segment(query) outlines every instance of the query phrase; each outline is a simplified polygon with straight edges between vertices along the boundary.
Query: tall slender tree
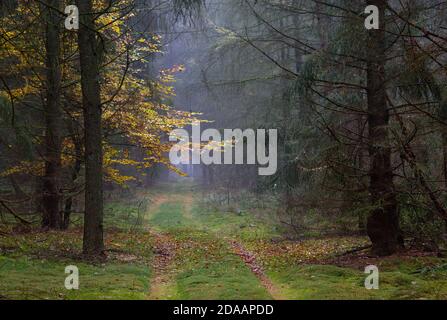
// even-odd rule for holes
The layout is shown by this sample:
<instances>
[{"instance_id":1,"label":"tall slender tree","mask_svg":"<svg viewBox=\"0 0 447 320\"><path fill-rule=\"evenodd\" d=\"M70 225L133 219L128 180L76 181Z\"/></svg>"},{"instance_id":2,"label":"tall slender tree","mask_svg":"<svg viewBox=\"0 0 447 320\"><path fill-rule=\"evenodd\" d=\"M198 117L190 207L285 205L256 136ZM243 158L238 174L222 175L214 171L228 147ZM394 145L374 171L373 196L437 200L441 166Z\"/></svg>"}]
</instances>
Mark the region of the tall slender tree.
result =
<instances>
[{"instance_id":1,"label":"tall slender tree","mask_svg":"<svg viewBox=\"0 0 447 320\"><path fill-rule=\"evenodd\" d=\"M87 255L101 255L104 249L103 232L103 176L102 167L103 161L101 116L102 117L100 78L100 60L102 49L95 26L95 14L93 9L92 0L77 0L76 3L78 7L80 16L80 26L78 34L78 44L80 56L82 99L84 119L85 159L86 176L85 189L85 206L83 252Z\"/></svg>"},{"instance_id":2,"label":"tall slender tree","mask_svg":"<svg viewBox=\"0 0 447 320\"><path fill-rule=\"evenodd\" d=\"M61 228L61 205L60 186L61 164L61 134L62 126L61 91L61 77L60 48L61 42L60 37L61 29L60 5L60 1L56 0L46 0L41 6L46 25L45 32L45 37L46 57L45 61L46 73L46 99L44 111L46 132L45 135L45 171L43 179L43 188L42 207L44 211L43 216L42 225L51 229Z\"/></svg>"}]
</instances>

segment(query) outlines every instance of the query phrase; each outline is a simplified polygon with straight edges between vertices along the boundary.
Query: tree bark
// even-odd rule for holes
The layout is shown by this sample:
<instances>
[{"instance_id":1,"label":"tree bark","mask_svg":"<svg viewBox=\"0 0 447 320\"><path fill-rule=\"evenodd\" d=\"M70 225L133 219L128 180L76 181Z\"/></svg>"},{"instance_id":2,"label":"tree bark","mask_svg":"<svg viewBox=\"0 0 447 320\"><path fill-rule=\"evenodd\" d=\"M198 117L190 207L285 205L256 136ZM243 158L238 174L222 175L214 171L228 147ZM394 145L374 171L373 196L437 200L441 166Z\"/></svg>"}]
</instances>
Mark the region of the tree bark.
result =
<instances>
[{"instance_id":1,"label":"tree bark","mask_svg":"<svg viewBox=\"0 0 447 320\"><path fill-rule=\"evenodd\" d=\"M103 160L101 119L102 113L100 91L100 60L101 53L100 46L95 27L95 14L93 13L92 0L77 0L76 3L78 7L80 16L80 26L78 34L78 43L80 55L82 98L84 113L86 182L85 189L85 208L84 229L83 250L84 254L94 256L102 254L104 249L103 232L103 179L102 166Z\"/></svg>"},{"instance_id":2,"label":"tree bark","mask_svg":"<svg viewBox=\"0 0 447 320\"><path fill-rule=\"evenodd\" d=\"M62 123L61 100L61 77L60 54L60 27L61 19L57 11L60 6L60 1L56 0L46 0L42 7L46 24L45 40L46 54L46 103L44 111L46 131L45 136L45 171L43 179L43 188L42 203L43 213L42 226L51 229L57 229L61 227L61 223L60 202L61 204L60 189L61 153L61 133Z\"/></svg>"},{"instance_id":3,"label":"tree bark","mask_svg":"<svg viewBox=\"0 0 447 320\"><path fill-rule=\"evenodd\" d=\"M385 76L386 45L385 40L385 16L386 0L368 0L367 5L374 5L379 8L380 26L378 30L370 30L368 38L367 91L368 113L369 141L370 171L369 170L370 180L369 189L373 208L367 220L367 233L372 242L372 251L381 256L393 254L399 247L399 220L391 160L391 149L388 138L389 114L386 97Z\"/></svg>"},{"instance_id":4,"label":"tree bark","mask_svg":"<svg viewBox=\"0 0 447 320\"><path fill-rule=\"evenodd\" d=\"M447 191L447 128L446 126L442 126L441 131L442 135L442 139L443 159L443 170L444 182L444 186L446 189Z\"/></svg>"},{"instance_id":5,"label":"tree bark","mask_svg":"<svg viewBox=\"0 0 447 320\"><path fill-rule=\"evenodd\" d=\"M75 182L78 177L81 170L82 162L82 144L81 140L77 135L74 129L74 124L70 123L68 127L71 136L74 143L75 149L75 162L71 170L71 182L73 186L72 190L70 192L75 190ZM74 196L70 195L65 201L63 218L62 227L65 231L69 228Z\"/></svg>"},{"instance_id":6,"label":"tree bark","mask_svg":"<svg viewBox=\"0 0 447 320\"><path fill-rule=\"evenodd\" d=\"M444 184L446 191L447 189L447 128L446 126L442 126L442 138L443 158L443 168ZM444 233L447 234L447 221L445 221L444 224L445 225L444 229Z\"/></svg>"},{"instance_id":7,"label":"tree bark","mask_svg":"<svg viewBox=\"0 0 447 320\"><path fill-rule=\"evenodd\" d=\"M368 167L368 160L364 149L363 149L365 145L364 141L365 127L364 115L357 115L357 129L359 150L358 151L358 159L357 157L359 174L358 183L358 190L366 190L366 186L368 185L367 177L363 174L365 173ZM366 218L364 214L359 214L358 219L358 227L361 234L366 234Z\"/></svg>"}]
</instances>

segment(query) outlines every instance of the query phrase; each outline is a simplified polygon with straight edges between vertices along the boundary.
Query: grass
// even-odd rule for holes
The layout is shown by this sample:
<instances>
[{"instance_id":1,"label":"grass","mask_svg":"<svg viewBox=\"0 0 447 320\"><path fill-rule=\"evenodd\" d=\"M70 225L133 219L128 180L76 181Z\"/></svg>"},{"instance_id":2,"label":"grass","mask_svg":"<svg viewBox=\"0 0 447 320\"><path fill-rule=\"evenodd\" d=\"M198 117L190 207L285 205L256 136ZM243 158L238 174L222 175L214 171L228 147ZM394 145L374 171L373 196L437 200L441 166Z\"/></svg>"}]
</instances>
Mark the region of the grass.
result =
<instances>
[{"instance_id":1,"label":"grass","mask_svg":"<svg viewBox=\"0 0 447 320\"><path fill-rule=\"evenodd\" d=\"M149 220L150 225L171 235L178 246L175 261L172 266L175 280L175 288L169 288L167 298L174 299L198 300L211 299L267 299L271 298L265 288L261 285L256 277L237 256L233 254L227 241L210 232L210 225L216 231L223 226L228 226L235 223L234 221L222 220L217 216L207 219L198 219L197 214L197 208L185 208L184 202L179 201L163 203ZM191 210L193 219L189 218L184 214L186 210Z\"/></svg>"},{"instance_id":2,"label":"grass","mask_svg":"<svg viewBox=\"0 0 447 320\"><path fill-rule=\"evenodd\" d=\"M182 213L184 209L181 203L173 202L168 202L161 205L159 209L152 218L148 220L149 225L156 227L162 230L174 230L180 227L188 226L193 224L193 222L186 218Z\"/></svg>"},{"instance_id":3,"label":"grass","mask_svg":"<svg viewBox=\"0 0 447 320\"><path fill-rule=\"evenodd\" d=\"M236 238L242 241L270 239L279 235L277 226L273 224L269 224L265 221L245 212L240 214L232 212L220 212L216 210L210 210L209 208L198 205L196 205L193 210L193 215L196 221L200 221L200 230L221 236Z\"/></svg>"},{"instance_id":4,"label":"grass","mask_svg":"<svg viewBox=\"0 0 447 320\"><path fill-rule=\"evenodd\" d=\"M148 281L150 274L149 268L144 265L134 264L112 263L101 265L94 265L66 260L51 260L30 258L26 257L14 258L0 256L0 292L2 296L11 299L127 299L143 299L149 290ZM74 264L79 268L80 282L80 290L65 290L65 267Z\"/></svg>"},{"instance_id":5,"label":"grass","mask_svg":"<svg viewBox=\"0 0 447 320\"><path fill-rule=\"evenodd\" d=\"M107 261L88 262L81 258L82 230L77 226L66 232L40 232L37 228L28 234L13 233L11 228L4 230L9 236L0 235L0 299L146 299L152 290L164 299L272 299L268 291L238 255L234 254L230 241L236 240L256 256L257 260L282 296L291 299L447 299L447 259L423 256L395 257L372 260L355 259L355 263L339 264L332 262L334 255L365 244L368 240L363 237L336 237L308 238L301 241L279 241L280 228L267 218L245 210L241 213L227 212L205 206L196 199L191 199L192 189L190 184L181 184L174 187L162 186L153 194L142 193L133 198L115 199L107 203L105 214ZM156 237L147 230L148 226L168 237L174 244L175 254L166 269L167 282L161 283L155 289L150 286L157 273L151 267L155 262L153 253ZM380 290L366 290L364 286L365 275L362 270L368 264L376 264L380 271ZM64 288L65 275L64 270L67 265L77 265L80 271L80 290L69 291Z\"/></svg>"},{"instance_id":6,"label":"grass","mask_svg":"<svg viewBox=\"0 0 447 320\"><path fill-rule=\"evenodd\" d=\"M263 299L267 299L271 298L265 288L261 285L256 277L241 260L241 259L232 253L231 249L227 243L212 236L206 234L190 233L185 230L186 234L178 234L176 238L184 244L178 253L178 258L176 265L178 272L176 279L178 287L178 298L183 299Z\"/></svg>"},{"instance_id":7,"label":"grass","mask_svg":"<svg viewBox=\"0 0 447 320\"><path fill-rule=\"evenodd\" d=\"M307 300L312 299L354 299L447 299L447 260L434 257L398 257L384 258L373 263L378 265L380 273L380 290L365 290L364 282L367 275L362 270L372 262L367 261L357 261L358 266L340 266L320 263L330 261L335 255L369 243L367 237L351 236L343 236L307 237L301 241L270 241L280 235L280 227L276 226L266 219L260 219L247 212L241 215L200 207L196 211L195 217L205 225L204 230L216 234L238 239L247 248L254 253L258 260L263 266L271 280L287 299Z\"/></svg>"},{"instance_id":8,"label":"grass","mask_svg":"<svg viewBox=\"0 0 447 320\"><path fill-rule=\"evenodd\" d=\"M285 293L288 298L301 300L316 299L321 300L332 299L364 300L369 299L388 300L443 299L447 299L447 275L445 271L431 276L415 273L416 268L414 262L410 261L393 264L380 271L379 290L366 290L364 286L365 274L360 270L330 265L307 265L286 267L280 270L267 272L275 283L286 288Z\"/></svg>"},{"instance_id":9,"label":"grass","mask_svg":"<svg viewBox=\"0 0 447 320\"><path fill-rule=\"evenodd\" d=\"M52 231L48 232L42 232L37 228L28 233L21 234L13 233L11 229L7 230L12 235L8 236L0 236L0 299L136 299L143 299L148 295L151 274L152 248L152 239L148 233L134 227L138 217L137 203L124 202L118 205L109 204L106 213L106 235L105 239L106 247L109 251L107 261L86 262L81 258L82 244L82 229L75 227L65 232ZM80 285L79 290L67 290L64 285L67 275L64 268L70 264L79 267Z\"/></svg>"},{"instance_id":10,"label":"grass","mask_svg":"<svg viewBox=\"0 0 447 320\"><path fill-rule=\"evenodd\" d=\"M177 281L179 295L178 299L195 300L266 300L271 298L267 291L262 286L253 274L235 258L228 258L207 263L199 263L192 268L179 274Z\"/></svg>"}]
</instances>

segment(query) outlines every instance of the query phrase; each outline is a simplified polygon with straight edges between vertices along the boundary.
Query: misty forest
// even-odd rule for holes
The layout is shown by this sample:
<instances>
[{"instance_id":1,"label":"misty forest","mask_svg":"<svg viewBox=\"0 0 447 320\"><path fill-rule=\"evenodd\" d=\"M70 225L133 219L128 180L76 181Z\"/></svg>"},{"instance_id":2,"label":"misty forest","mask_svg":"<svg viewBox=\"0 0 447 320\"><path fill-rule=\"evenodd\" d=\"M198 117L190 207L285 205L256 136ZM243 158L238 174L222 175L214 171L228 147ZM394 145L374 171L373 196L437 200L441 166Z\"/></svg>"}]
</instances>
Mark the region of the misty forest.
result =
<instances>
[{"instance_id":1,"label":"misty forest","mask_svg":"<svg viewBox=\"0 0 447 320\"><path fill-rule=\"evenodd\" d=\"M418 0L0 0L0 299L138 299L155 300L272 299L279 300L328 299L447 299L447 75L447 1ZM212 163L173 163L172 148L181 146L172 131L192 132L195 122L203 132L241 129L242 134L223 141L188 141L176 151L188 157L198 150L217 160ZM246 152L231 164L217 163L229 152L239 146ZM248 131L267 133L251 153ZM368 28L368 5L377 8L377 28ZM269 174L259 174L267 166L258 155L262 148L271 161ZM275 141L268 133L276 129ZM77 274L78 282L69 279Z\"/></svg>"}]
</instances>

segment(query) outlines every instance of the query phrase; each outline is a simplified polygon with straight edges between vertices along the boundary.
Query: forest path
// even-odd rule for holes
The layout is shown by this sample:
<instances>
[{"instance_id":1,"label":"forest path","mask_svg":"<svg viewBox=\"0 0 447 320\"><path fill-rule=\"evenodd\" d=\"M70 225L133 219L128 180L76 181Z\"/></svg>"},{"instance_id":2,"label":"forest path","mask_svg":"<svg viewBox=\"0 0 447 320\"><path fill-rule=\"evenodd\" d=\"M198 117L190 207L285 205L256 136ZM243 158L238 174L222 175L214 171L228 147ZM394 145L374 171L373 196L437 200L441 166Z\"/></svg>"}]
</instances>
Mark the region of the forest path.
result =
<instances>
[{"instance_id":1,"label":"forest path","mask_svg":"<svg viewBox=\"0 0 447 320\"><path fill-rule=\"evenodd\" d=\"M175 269L171 268L177 252L177 243L169 233L159 230L159 228L148 228L154 240L154 247L153 249L154 257L152 265L153 274L150 286L150 292L147 298L149 300L162 300L173 299L177 296L176 288L176 284L174 280L175 274ZM157 194L153 199L152 204L148 211L148 219L152 219L158 215L164 206L170 203L185 203L186 205L182 212L184 212L185 216L189 216L191 211L192 197L188 196L182 196L178 194Z\"/></svg>"},{"instance_id":2,"label":"forest path","mask_svg":"<svg viewBox=\"0 0 447 320\"><path fill-rule=\"evenodd\" d=\"M154 239L154 254L155 254L152 265L152 269L154 274L151 280L150 288L150 292L147 298L149 300L156 300L171 299L176 295L175 288L175 282L173 282L170 267L175 256L176 248L175 243L169 235L164 234L151 230L150 232Z\"/></svg>"},{"instance_id":3,"label":"forest path","mask_svg":"<svg viewBox=\"0 0 447 320\"><path fill-rule=\"evenodd\" d=\"M256 276L272 297L275 300L287 300L287 297L283 293L281 289L275 284L272 281L265 273L260 265L257 261L256 256L251 252L245 249L243 245L238 242L233 240L231 243L235 253L238 255Z\"/></svg>"},{"instance_id":4,"label":"forest path","mask_svg":"<svg viewBox=\"0 0 447 320\"><path fill-rule=\"evenodd\" d=\"M196 201L193 190L189 187L180 187L172 186L155 197L147 216L147 222L154 241L153 275L151 280L150 293L147 298L151 300L190 299L285 299L281 292L268 277L256 261L256 257L250 252L234 237L227 234L225 229L229 223L226 219L225 212L219 215L219 223L207 220L208 214L195 206Z\"/></svg>"}]
</instances>

